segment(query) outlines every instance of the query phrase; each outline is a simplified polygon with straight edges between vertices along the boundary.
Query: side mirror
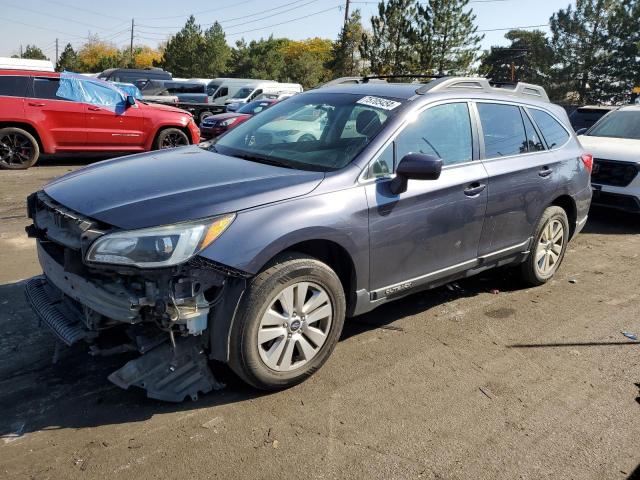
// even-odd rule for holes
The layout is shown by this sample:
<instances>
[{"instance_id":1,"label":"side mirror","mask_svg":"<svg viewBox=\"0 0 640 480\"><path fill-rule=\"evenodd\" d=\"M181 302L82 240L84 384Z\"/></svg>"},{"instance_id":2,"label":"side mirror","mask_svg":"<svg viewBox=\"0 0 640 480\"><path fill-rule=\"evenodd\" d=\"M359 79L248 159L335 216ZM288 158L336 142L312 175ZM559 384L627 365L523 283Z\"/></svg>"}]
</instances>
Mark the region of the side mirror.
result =
<instances>
[{"instance_id":1,"label":"side mirror","mask_svg":"<svg viewBox=\"0 0 640 480\"><path fill-rule=\"evenodd\" d=\"M129 95L127 95L126 102L127 107L130 107L135 105L136 104L135 99L133 96Z\"/></svg>"},{"instance_id":2,"label":"side mirror","mask_svg":"<svg viewBox=\"0 0 640 480\"><path fill-rule=\"evenodd\" d=\"M588 129L586 128L581 128L576 131L576 135L580 136L587 132Z\"/></svg>"},{"instance_id":3,"label":"side mirror","mask_svg":"<svg viewBox=\"0 0 640 480\"><path fill-rule=\"evenodd\" d=\"M422 180L435 180L439 178L442 170L442 159L429 155L417 153L409 153L402 158L396 169L396 176L391 182L390 187L393 194L398 194L407 190L407 184L409 179Z\"/></svg>"}]
</instances>

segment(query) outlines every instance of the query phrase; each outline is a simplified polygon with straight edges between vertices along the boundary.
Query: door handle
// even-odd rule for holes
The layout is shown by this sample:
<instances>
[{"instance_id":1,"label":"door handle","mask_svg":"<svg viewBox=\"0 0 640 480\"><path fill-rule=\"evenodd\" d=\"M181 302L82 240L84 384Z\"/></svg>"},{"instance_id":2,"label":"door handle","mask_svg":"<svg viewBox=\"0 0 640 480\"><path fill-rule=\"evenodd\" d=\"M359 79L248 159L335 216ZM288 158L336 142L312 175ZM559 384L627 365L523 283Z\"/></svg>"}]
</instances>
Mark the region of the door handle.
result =
<instances>
[{"instance_id":1,"label":"door handle","mask_svg":"<svg viewBox=\"0 0 640 480\"><path fill-rule=\"evenodd\" d=\"M46 105L45 103L33 102L28 102L29 107L30 106L37 107L42 107Z\"/></svg>"},{"instance_id":2,"label":"door handle","mask_svg":"<svg viewBox=\"0 0 640 480\"><path fill-rule=\"evenodd\" d=\"M100 111L101 109L100 107L94 106L88 106L88 110L91 111Z\"/></svg>"},{"instance_id":3,"label":"door handle","mask_svg":"<svg viewBox=\"0 0 640 480\"><path fill-rule=\"evenodd\" d=\"M554 171L549 168L550 167L545 166L538 172L539 176L544 178L549 176Z\"/></svg>"},{"instance_id":4,"label":"door handle","mask_svg":"<svg viewBox=\"0 0 640 480\"><path fill-rule=\"evenodd\" d=\"M486 187L486 184L482 184L478 182L475 182L470 185L464 190L464 194L470 197L476 196L482 192Z\"/></svg>"}]
</instances>

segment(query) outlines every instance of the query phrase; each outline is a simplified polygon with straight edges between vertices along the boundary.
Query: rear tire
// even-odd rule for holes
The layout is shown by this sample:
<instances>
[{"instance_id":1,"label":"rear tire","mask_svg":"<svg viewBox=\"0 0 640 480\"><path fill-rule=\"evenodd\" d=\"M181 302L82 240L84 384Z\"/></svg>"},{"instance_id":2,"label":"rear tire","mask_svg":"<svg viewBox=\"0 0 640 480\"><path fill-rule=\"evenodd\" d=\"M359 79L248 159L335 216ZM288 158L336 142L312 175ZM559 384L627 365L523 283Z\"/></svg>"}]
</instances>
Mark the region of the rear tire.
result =
<instances>
[{"instance_id":1,"label":"rear tire","mask_svg":"<svg viewBox=\"0 0 640 480\"><path fill-rule=\"evenodd\" d=\"M252 279L246 290L231 332L229 365L238 376L254 387L265 390L274 390L290 387L307 379L324 364L332 352L340 336L344 322L346 306L345 296L340 280L332 269L315 258L295 253L287 253L277 257L258 275Z\"/></svg>"},{"instance_id":2,"label":"rear tire","mask_svg":"<svg viewBox=\"0 0 640 480\"><path fill-rule=\"evenodd\" d=\"M15 170L26 169L34 165L38 160L40 153L38 142L28 131L15 127L0 128L0 168Z\"/></svg>"},{"instance_id":3,"label":"rear tire","mask_svg":"<svg viewBox=\"0 0 640 480\"><path fill-rule=\"evenodd\" d=\"M213 116L213 113L209 111L205 111L200 113L198 118L199 124L201 124L205 118L212 116Z\"/></svg>"},{"instance_id":4,"label":"rear tire","mask_svg":"<svg viewBox=\"0 0 640 480\"><path fill-rule=\"evenodd\" d=\"M539 222L535 232L530 254L527 259L521 266L521 275L524 282L531 286L538 286L544 284L554 276L564 257L569 239L569 222L565 210L557 206L551 206L545 210Z\"/></svg>"},{"instance_id":5,"label":"rear tire","mask_svg":"<svg viewBox=\"0 0 640 480\"><path fill-rule=\"evenodd\" d=\"M190 141L187 135L182 130L175 128L167 128L160 131L154 143L154 149L157 150L179 147L189 145Z\"/></svg>"}]
</instances>

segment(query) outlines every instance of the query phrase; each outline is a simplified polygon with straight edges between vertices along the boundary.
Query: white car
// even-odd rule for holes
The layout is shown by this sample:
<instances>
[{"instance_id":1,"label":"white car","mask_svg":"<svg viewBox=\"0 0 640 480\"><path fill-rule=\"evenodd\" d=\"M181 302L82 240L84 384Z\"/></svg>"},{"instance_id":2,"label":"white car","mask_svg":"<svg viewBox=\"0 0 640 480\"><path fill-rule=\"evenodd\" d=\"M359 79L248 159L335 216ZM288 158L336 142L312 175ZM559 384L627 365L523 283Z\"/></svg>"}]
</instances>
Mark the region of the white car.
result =
<instances>
[{"instance_id":1,"label":"white car","mask_svg":"<svg viewBox=\"0 0 640 480\"><path fill-rule=\"evenodd\" d=\"M273 143L290 143L304 141L312 141L319 140L327 123L327 112L321 109L310 107L304 107L294 112L294 114L280 120L273 121L269 124L262 127L257 131L258 135L263 134L267 134Z\"/></svg>"},{"instance_id":2,"label":"white car","mask_svg":"<svg viewBox=\"0 0 640 480\"><path fill-rule=\"evenodd\" d=\"M640 105L628 105L615 110L609 113L583 134L579 135L580 142L585 149L593 155L594 161L592 173L592 184L594 191L592 204L604 206L636 213L640 213Z\"/></svg>"}]
</instances>

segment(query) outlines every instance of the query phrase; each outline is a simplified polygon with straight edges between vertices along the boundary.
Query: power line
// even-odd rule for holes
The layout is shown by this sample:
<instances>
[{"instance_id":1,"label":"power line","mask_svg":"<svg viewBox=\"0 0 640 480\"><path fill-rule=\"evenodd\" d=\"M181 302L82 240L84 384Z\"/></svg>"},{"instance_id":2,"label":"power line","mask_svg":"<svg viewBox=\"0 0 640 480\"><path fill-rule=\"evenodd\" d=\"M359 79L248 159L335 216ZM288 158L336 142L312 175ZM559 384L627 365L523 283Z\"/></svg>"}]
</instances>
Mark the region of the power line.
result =
<instances>
[{"instance_id":1,"label":"power line","mask_svg":"<svg viewBox=\"0 0 640 480\"><path fill-rule=\"evenodd\" d=\"M335 6L303 16L292 19L282 22L270 25L258 27L258 28L243 31L239 32L233 32L226 35L229 36L235 36L256 31L286 24L305 19L310 17L341 8L341 4L340 6Z\"/></svg>"},{"instance_id":2,"label":"power line","mask_svg":"<svg viewBox=\"0 0 640 480\"><path fill-rule=\"evenodd\" d=\"M244 20L248 18L271 12L288 6L302 2L307 0L296 0L282 5L257 12L251 14L233 18L221 19L216 22L223 24L226 22L230 22L238 20ZM246 23L255 22L294 10L315 2L319 0L311 0L306 3L265 17L256 20L252 20ZM183 26L152 26L141 24L139 25L144 28L163 29L178 29ZM209 26L214 24L215 22L210 23L200 24L202 26ZM235 26L229 27L230 28L236 27Z\"/></svg>"},{"instance_id":3,"label":"power line","mask_svg":"<svg viewBox=\"0 0 640 480\"><path fill-rule=\"evenodd\" d=\"M489 32L500 31L515 30L531 28L536 28L547 27L549 26L548 22L547 24L534 25L524 26L511 27L501 28L487 29L477 30L477 32Z\"/></svg>"},{"instance_id":4,"label":"power line","mask_svg":"<svg viewBox=\"0 0 640 480\"><path fill-rule=\"evenodd\" d=\"M256 0L245 0L247 1L240 2L233 5L230 5L226 7L218 7L210 9L204 10L199 11L191 13L191 15L196 15L204 13L215 12L232 8L255 1ZM190 15L186 15L183 14L179 15L158 17L146 17L147 20L161 20L166 19L185 18Z\"/></svg>"},{"instance_id":5,"label":"power line","mask_svg":"<svg viewBox=\"0 0 640 480\"><path fill-rule=\"evenodd\" d=\"M46 13L33 9L28 8L23 6L18 6L10 4L4 4L7 6L23 11L27 11L41 15L62 20L68 22L75 23L87 27L94 28L98 30L110 30L110 29L83 22L78 21L71 18L64 17L56 15L50 13Z\"/></svg>"},{"instance_id":6,"label":"power line","mask_svg":"<svg viewBox=\"0 0 640 480\"><path fill-rule=\"evenodd\" d=\"M84 11L93 15L102 17L111 18L122 22L127 21L122 18L113 16L93 10L82 7L75 5L68 4L57 0L48 0L48 3L52 3L71 8L75 11L76 10Z\"/></svg>"}]
</instances>

